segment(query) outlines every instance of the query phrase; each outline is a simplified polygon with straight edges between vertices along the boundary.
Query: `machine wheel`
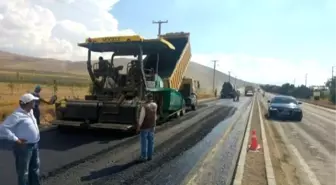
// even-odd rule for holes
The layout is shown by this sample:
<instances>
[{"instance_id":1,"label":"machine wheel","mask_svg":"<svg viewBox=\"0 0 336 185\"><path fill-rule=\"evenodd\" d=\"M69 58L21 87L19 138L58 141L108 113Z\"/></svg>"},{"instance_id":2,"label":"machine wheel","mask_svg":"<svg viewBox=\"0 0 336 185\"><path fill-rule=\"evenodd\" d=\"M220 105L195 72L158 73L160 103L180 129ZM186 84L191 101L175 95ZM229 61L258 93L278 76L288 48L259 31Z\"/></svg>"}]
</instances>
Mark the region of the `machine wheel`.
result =
<instances>
[{"instance_id":1,"label":"machine wheel","mask_svg":"<svg viewBox=\"0 0 336 185\"><path fill-rule=\"evenodd\" d=\"M175 118L179 118L181 115L181 110L177 111L175 114Z\"/></svg>"},{"instance_id":2,"label":"machine wheel","mask_svg":"<svg viewBox=\"0 0 336 185\"><path fill-rule=\"evenodd\" d=\"M191 108L194 112L196 109L196 105L194 103L192 106L191 104Z\"/></svg>"},{"instance_id":3,"label":"machine wheel","mask_svg":"<svg viewBox=\"0 0 336 185\"><path fill-rule=\"evenodd\" d=\"M181 116L184 116L186 113L186 109L184 107L181 111Z\"/></svg>"}]
</instances>

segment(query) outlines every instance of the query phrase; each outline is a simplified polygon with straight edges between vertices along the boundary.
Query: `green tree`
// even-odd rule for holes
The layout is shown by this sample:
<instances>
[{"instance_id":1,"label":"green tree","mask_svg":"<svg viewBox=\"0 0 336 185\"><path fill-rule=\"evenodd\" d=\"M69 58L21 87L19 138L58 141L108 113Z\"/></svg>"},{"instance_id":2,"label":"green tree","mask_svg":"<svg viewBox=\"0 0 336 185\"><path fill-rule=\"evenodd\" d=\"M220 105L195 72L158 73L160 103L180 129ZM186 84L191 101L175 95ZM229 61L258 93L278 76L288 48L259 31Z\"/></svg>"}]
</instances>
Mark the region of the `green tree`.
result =
<instances>
[{"instance_id":1,"label":"green tree","mask_svg":"<svg viewBox=\"0 0 336 185\"><path fill-rule=\"evenodd\" d=\"M326 86L328 87L330 92L329 95L329 99L332 103L336 104L336 92L335 94L336 88L336 77L332 77L334 78L330 79L326 82Z\"/></svg>"}]
</instances>

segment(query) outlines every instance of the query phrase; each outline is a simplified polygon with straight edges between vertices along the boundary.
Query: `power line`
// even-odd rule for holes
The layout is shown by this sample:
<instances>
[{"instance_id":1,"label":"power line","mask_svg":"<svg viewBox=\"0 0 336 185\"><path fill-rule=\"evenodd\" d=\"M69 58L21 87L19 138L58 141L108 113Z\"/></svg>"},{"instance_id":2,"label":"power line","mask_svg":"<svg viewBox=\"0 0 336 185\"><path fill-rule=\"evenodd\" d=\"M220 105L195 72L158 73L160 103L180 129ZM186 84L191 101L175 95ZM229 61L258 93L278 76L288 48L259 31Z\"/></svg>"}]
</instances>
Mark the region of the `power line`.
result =
<instances>
[{"instance_id":1,"label":"power line","mask_svg":"<svg viewBox=\"0 0 336 185\"><path fill-rule=\"evenodd\" d=\"M152 24L158 24L158 37L162 36L161 35L161 25L169 22L168 21L168 20L163 21L161 20L157 21L152 21Z\"/></svg>"}]
</instances>

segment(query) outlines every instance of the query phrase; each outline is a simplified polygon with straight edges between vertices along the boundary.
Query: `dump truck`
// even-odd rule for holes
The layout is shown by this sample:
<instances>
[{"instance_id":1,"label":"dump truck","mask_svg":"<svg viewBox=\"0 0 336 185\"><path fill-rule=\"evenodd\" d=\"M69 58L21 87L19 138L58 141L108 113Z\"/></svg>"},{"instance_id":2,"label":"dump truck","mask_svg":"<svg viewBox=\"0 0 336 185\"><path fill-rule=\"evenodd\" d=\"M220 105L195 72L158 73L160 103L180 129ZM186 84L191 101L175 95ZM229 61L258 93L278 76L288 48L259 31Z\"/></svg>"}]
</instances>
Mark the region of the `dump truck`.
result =
<instances>
[{"instance_id":1,"label":"dump truck","mask_svg":"<svg viewBox=\"0 0 336 185\"><path fill-rule=\"evenodd\" d=\"M198 104L197 99L197 90L199 90L199 88L197 84L199 84L199 81L195 80L191 78L184 77L182 81L182 83L179 91L184 98L186 107L187 107L192 110L196 110L197 104Z\"/></svg>"},{"instance_id":2,"label":"dump truck","mask_svg":"<svg viewBox=\"0 0 336 185\"><path fill-rule=\"evenodd\" d=\"M220 97L223 99L230 98L234 98L236 97L236 93L233 85L229 82L224 82L222 86Z\"/></svg>"},{"instance_id":3,"label":"dump truck","mask_svg":"<svg viewBox=\"0 0 336 185\"><path fill-rule=\"evenodd\" d=\"M197 96L190 88L192 81L184 79L184 74L188 66L191 56L189 33L179 32L181 33L168 33L156 39L145 39L139 35L127 36L109 37L89 38L83 43L77 45L88 50L87 67L88 73L92 81L92 94L85 96L84 100L65 99L55 104L56 119L52 123L60 128L67 127L97 128L121 130L128 131L135 130L141 107L145 100L146 93L152 93L155 101L158 105L158 115L159 121L166 122L169 118L183 116L186 112L187 105L196 108ZM91 56L93 52L112 52L111 61L105 60L102 58L96 63L92 65L92 61ZM133 56L137 58L124 65L118 66L114 66L114 59L121 56ZM126 65L126 73L122 74L121 72Z\"/></svg>"},{"instance_id":4,"label":"dump truck","mask_svg":"<svg viewBox=\"0 0 336 185\"><path fill-rule=\"evenodd\" d=\"M255 88L253 86L247 85L249 86L245 86L245 96L253 96L254 94Z\"/></svg>"}]
</instances>

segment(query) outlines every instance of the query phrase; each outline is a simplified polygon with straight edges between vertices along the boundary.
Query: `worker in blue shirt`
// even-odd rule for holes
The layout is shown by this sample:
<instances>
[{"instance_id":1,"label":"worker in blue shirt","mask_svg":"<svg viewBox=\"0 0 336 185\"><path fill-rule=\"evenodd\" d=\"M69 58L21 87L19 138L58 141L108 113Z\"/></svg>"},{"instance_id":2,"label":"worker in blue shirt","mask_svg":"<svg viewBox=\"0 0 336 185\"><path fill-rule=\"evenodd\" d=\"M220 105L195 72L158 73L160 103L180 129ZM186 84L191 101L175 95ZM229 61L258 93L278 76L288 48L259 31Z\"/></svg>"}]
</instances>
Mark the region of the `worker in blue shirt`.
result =
<instances>
[{"instance_id":1,"label":"worker in blue shirt","mask_svg":"<svg viewBox=\"0 0 336 185\"><path fill-rule=\"evenodd\" d=\"M50 105L54 103L50 102L49 102L40 97L40 93L42 89L41 89L40 85L37 85L35 88L33 93L31 94L38 98L39 99L35 101L33 109L35 119L36 119L38 125L40 125L40 111L39 107L41 101L42 102Z\"/></svg>"},{"instance_id":2,"label":"worker in blue shirt","mask_svg":"<svg viewBox=\"0 0 336 185\"><path fill-rule=\"evenodd\" d=\"M33 114L33 108L34 102L39 99L30 93L27 93L20 97L19 104L20 106L9 116L4 120L3 124L0 125L0 138L4 138L14 142L14 148L13 146L14 155L16 162L16 168L18 183L18 185L40 185L39 173L40 169L40 164L38 143L40 139L40 135L39 130L36 119Z\"/></svg>"}]
</instances>

